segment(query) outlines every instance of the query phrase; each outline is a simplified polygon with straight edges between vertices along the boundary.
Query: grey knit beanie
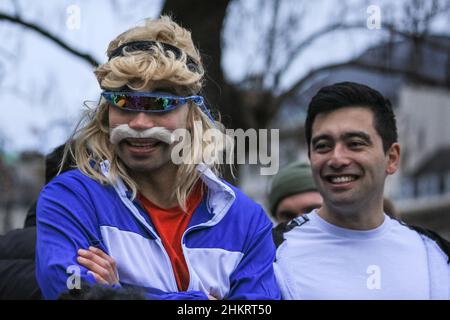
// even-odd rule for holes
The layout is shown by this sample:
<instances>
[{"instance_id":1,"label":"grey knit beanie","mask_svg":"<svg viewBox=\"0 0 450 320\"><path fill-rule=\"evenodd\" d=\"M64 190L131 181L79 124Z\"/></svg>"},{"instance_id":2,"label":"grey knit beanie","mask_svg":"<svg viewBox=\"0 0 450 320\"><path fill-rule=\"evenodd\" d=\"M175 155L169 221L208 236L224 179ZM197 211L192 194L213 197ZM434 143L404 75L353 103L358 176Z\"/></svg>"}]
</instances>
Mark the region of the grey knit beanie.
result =
<instances>
[{"instance_id":1,"label":"grey knit beanie","mask_svg":"<svg viewBox=\"0 0 450 320\"><path fill-rule=\"evenodd\" d=\"M313 191L318 191L312 176L311 167L307 164L303 162L294 162L280 170L277 175L273 179L269 196L269 204L272 216L275 216L275 210L280 201L287 197L295 194Z\"/></svg>"}]
</instances>

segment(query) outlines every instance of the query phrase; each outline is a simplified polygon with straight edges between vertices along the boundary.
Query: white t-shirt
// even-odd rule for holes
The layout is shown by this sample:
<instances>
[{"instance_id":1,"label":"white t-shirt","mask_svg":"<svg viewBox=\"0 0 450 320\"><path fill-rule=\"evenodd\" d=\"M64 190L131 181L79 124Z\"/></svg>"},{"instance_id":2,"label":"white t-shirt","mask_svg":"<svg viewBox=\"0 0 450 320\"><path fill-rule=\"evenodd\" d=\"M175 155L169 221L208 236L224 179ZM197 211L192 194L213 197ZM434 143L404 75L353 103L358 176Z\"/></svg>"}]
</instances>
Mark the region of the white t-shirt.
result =
<instances>
[{"instance_id":1,"label":"white t-shirt","mask_svg":"<svg viewBox=\"0 0 450 320\"><path fill-rule=\"evenodd\" d=\"M277 260L275 264L276 275L281 288L284 299L430 299L430 286L427 253L425 246L419 234L386 215L383 224L376 229L365 231L358 231L341 228L331 224L322 219L314 210L310 214L294 219L300 225L283 234L285 240L277 250Z\"/></svg>"}]
</instances>

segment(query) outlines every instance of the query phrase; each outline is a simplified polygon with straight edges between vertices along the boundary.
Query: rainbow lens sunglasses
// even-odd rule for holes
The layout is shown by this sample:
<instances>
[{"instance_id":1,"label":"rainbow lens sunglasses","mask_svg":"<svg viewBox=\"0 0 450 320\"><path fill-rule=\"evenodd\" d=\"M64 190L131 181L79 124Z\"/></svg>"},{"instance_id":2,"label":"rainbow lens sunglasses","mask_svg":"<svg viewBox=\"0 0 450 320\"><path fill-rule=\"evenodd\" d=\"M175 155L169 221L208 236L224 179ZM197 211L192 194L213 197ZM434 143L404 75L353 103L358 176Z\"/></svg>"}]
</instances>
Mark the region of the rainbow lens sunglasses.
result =
<instances>
[{"instance_id":1,"label":"rainbow lens sunglasses","mask_svg":"<svg viewBox=\"0 0 450 320\"><path fill-rule=\"evenodd\" d=\"M206 107L202 96L195 95L193 96L183 97L167 94L155 92L127 92L105 91L100 94L104 98L111 104L120 109L134 112L161 113L168 112L174 110L190 101L194 103L214 122L213 118Z\"/></svg>"}]
</instances>

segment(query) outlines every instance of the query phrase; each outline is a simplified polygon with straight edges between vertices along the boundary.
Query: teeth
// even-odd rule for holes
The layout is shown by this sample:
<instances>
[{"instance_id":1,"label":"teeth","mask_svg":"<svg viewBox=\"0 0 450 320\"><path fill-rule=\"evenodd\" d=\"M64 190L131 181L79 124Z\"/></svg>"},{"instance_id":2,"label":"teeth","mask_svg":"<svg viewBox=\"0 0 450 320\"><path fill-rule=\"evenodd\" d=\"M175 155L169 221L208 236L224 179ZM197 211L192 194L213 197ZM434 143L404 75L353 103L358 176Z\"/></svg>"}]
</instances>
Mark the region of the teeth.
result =
<instances>
[{"instance_id":1,"label":"teeth","mask_svg":"<svg viewBox=\"0 0 450 320\"><path fill-rule=\"evenodd\" d=\"M144 143L134 142L128 141L128 142L131 146L138 147L150 147L156 144L157 143L151 142L153 143Z\"/></svg>"},{"instance_id":2,"label":"teeth","mask_svg":"<svg viewBox=\"0 0 450 320\"><path fill-rule=\"evenodd\" d=\"M148 147L153 145L151 144L142 144L134 143L130 143L131 146L138 147Z\"/></svg>"},{"instance_id":3,"label":"teeth","mask_svg":"<svg viewBox=\"0 0 450 320\"><path fill-rule=\"evenodd\" d=\"M356 178L352 176L341 176L337 177L332 177L331 180L332 183L347 183L356 180Z\"/></svg>"}]
</instances>

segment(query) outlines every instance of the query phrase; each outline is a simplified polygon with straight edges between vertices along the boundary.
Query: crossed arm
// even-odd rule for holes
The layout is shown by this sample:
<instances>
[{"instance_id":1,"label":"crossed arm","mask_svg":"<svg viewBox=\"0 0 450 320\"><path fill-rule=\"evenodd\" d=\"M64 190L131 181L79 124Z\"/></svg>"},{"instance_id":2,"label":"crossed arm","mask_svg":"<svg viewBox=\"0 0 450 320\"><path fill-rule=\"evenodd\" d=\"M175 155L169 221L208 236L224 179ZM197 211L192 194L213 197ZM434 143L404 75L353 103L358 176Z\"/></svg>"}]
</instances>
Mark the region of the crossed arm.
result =
<instances>
[{"instance_id":1,"label":"crossed arm","mask_svg":"<svg viewBox=\"0 0 450 320\"><path fill-rule=\"evenodd\" d=\"M87 250L83 249L79 249L77 253L78 253L77 262L81 265L87 268L89 273L93 275L97 283L101 284L110 285L114 285L119 284L119 278L118 274L115 260L100 249L92 246Z\"/></svg>"},{"instance_id":2,"label":"crossed arm","mask_svg":"<svg viewBox=\"0 0 450 320\"><path fill-rule=\"evenodd\" d=\"M75 181L64 176L46 186L42 192L38 203L36 261L36 277L44 297L48 299L55 299L68 288L68 269L75 266L78 271L77 277L90 284L97 283L113 285L120 285L116 264L113 258L106 254L106 247L102 244L98 226L99 222L95 216L96 209L86 188ZM274 256L274 247L271 235L271 223L262 211L250 226L248 242L245 246L244 257L230 276L230 291L225 299L279 299L279 289L276 284L272 264ZM176 292L163 292L158 289L145 287L146 297L150 299L209 299L208 295L200 291Z\"/></svg>"},{"instance_id":3,"label":"crossed arm","mask_svg":"<svg viewBox=\"0 0 450 320\"><path fill-rule=\"evenodd\" d=\"M78 250L78 255L77 260L79 264L87 268L89 273L93 275L97 283L107 285L115 285L120 284L115 260L100 249L92 246L87 249L89 250L81 249ZM217 300L217 298L213 296L208 294L208 300Z\"/></svg>"}]
</instances>

